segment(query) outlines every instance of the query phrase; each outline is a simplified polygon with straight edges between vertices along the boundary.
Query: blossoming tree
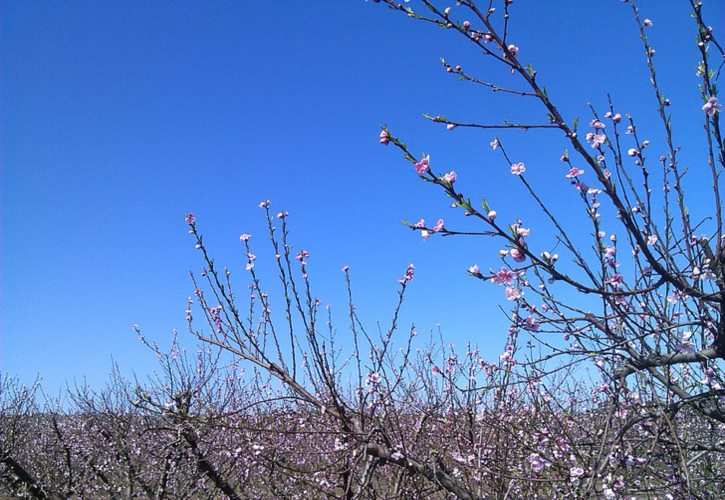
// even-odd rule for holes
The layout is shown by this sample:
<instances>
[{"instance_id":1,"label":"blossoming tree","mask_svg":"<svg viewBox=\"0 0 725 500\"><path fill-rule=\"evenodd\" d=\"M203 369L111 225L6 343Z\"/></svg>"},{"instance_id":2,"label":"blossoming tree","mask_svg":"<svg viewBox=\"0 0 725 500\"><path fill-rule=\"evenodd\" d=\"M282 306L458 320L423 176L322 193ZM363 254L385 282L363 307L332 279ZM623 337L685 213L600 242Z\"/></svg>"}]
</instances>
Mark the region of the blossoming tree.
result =
<instances>
[{"instance_id":1,"label":"blossoming tree","mask_svg":"<svg viewBox=\"0 0 725 500\"><path fill-rule=\"evenodd\" d=\"M694 486L688 470L703 449L724 450L725 397L721 369L725 352L724 289L725 237L723 233L719 177L725 162L725 146L719 124L721 106L717 97L717 81L722 67L723 49L704 20L702 2L690 1L697 32L699 91L703 102L701 110L706 151L702 164L709 170L712 183L707 190L713 215L705 220L692 220L683 187L686 171L674 141L669 101L660 89L648 33L654 22L641 16L635 2L629 2L642 45L664 138L659 153L650 153L650 142L633 117L620 114L610 98L607 109L592 109L587 127L566 119L540 83L543 76L521 62L519 49L506 33L512 18L512 0L495 7L493 2L457 1L455 9L424 0L417 6L385 0L388 7L467 39L479 51L519 77L523 89L512 89L486 82L443 60L444 68L462 81L529 98L541 111L542 122L533 124L495 123L462 123L439 116L427 117L451 130L462 126L483 129L559 129L571 153L566 151L559 157L590 221L593 253L583 250L566 226L567 216L550 209L543 193L527 180L526 164L510 157L499 137L490 143L553 228L558 254L549 248L533 248L526 242L531 230L520 220L501 221L484 200L480 207L456 187L457 172L435 173L429 156L418 157L386 127L380 134L380 143L399 148L421 179L440 189L458 207L484 227L478 234L498 238L506 247L498 253L503 263L498 271L484 272L477 264L468 268L471 276L503 286L506 299L512 302L509 342L501 358L504 369L541 389L552 373L592 362L599 368L602 383L599 390L608 397L610 415L597 457L590 456L590 472L573 466L571 476L588 477L590 484L622 448L616 442L632 429L644 426L667 434L663 441L677 448L679 473L689 489ZM426 238L436 233L446 235L471 234L445 226L441 219L431 228L422 220L410 226ZM694 419L710 423L716 431L710 438L681 432L679 425ZM522 333L539 348L533 352L521 349ZM540 471L547 462L534 452L531 463ZM552 342L552 333L560 334L566 344ZM571 296L585 297L579 305ZM562 361L552 368L552 359Z\"/></svg>"},{"instance_id":2,"label":"blossoming tree","mask_svg":"<svg viewBox=\"0 0 725 500\"><path fill-rule=\"evenodd\" d=\"M495 265L473 264L467 269L471 278L501 289L509 323L502 355L487 361L472 338L462 352L440 339L422 343L412 326L403 334L399 314L416 269L411 264L402 273L389 326L372 333L360 320L353 299L350 269L342 268L348 287L349 350L313 291L309 273L311 256L306 250L292 251L287 212L273 210L270 201L261 201L276 268L281 316L272 314L271 288L257 273L256 237L241 235L249 294L239 292L231 269L219 268L208 252L193 214L185 220L205 263L201 273L192 274L193 290L186 312L189 333L201 342L194 356L173 345L167 353L141 336L161 361L157 379L129 382L118 375L98 394L82 386L70 392L72 405L39 404L31 392L10 379L0 379L0 492L35 498L70 497L229 498L490 498L617 497L717 498L725 486L725 389L721 386L725 341L725 247L718 176L725 163L717 85L724 53L697 0L690 0L698 43L701 108L707 168L713 183L697 195L711 197L712 217L693 221L683 186L686 175L674 137L668 101L660 90L647 31L654 25L628 1L641 41L662 128L662 145L651 144L635 120L610 102L605 110L592 109L585 125L566 119L540 82L546 77L520 61L526 49L510 39L508 27L514 17L513 1L460 1L449 7L430 0L403 2L376 0L393 10L459 37L520 80L518 89L492 83L444 61L444 69L465 83L526 98L542 117L537 123L470 123L431 115L428 119L449 129L559 130L563 143L559 180L576 195L589 225L590 249L583 247L581 229L572 230L528 175L538 167L517 159L500 137L493 137L489 145L552 230L548 247L534 241L536 228L460 190L466 171L439 170L429 155L418 155L386 126L379 134L379 143L399 149L411 165L411 176L444 193L477 229L459 229L439 218L432 226L421 219L408 225L425 239L443 235L493 238L500 243Z\"/></svg>"}]
</instances>

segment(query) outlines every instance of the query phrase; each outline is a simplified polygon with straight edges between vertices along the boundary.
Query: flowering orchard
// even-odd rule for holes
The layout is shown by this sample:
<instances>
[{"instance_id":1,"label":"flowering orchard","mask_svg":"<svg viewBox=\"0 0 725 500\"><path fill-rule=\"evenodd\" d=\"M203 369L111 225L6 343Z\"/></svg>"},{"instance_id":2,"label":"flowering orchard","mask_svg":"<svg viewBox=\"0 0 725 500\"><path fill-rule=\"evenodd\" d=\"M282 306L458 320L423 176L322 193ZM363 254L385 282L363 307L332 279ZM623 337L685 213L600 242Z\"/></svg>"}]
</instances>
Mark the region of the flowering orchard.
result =
<instances>
[{"instance_id":1,"label":"flowering orchard","mask_svg":"<svg viewBox=\"0 0 725 500\"><path fill-rule=\"evenodd\" d=\"M689 111L701 117L705 156L696 164L711 180L691 191L711 212L702 221L691 216L685 188L688 178L670 112L672 103L661 90L649 32L657 26L631 1L622 2L639 36L660 126L646 131L610 97L604 110L591 106L586 119L566 119L541 82L547 77L523 62L527 50L508 35L519 2L461 0L450 6L434 1L374 1L392 12L458 37L519 82L514 86L499 85L443 60L443 69L465 84L520 97L541 117L537 123L468 123L438 115L426 117L452 134L467 128L491 133L490 148L548 227L550 241L533 239L539 228L476 198L487 193L465 193L460 187L468 172L446 168L402 141L391 126L380 130L379 143L403 154L412 178L447 196L466 224L464 229L442 219L407 223L424 239L448 236L494 239L500 249L484 261L464 264L471 279L499 289L509 325L499 357L484 359L474 338L461 350L441 340L424 343L398 319L416 269L410 264L399 277L397 302L387 327L369 331L359 317L353 300L351 270L346 266L348 332L342 341L329 313L312 292L307 250L292 250L287 211L277 211L268 200L261 202L278 276L276 304L282 304L282 317L271 314L271 289L257 274L255 250L261 238L242 233L246 294L238 292L236 270L218 267L208 252L193 214L185 219L205 266L192 276L193 290L186 313L189 334L200 341L198 353L187 353L174 342L167 352L138 335L159 358L161 369L153 380L131 382L116 374L101 393L79 386L69 392L70 404L39 403L39 387L25 388L12 378L1 379L0 459L4 492L28 497L273 498L720 498L725 488L725 397L722 372L725 353L725 249L719 179L725 161L717 83L725 54L700 0L690 0L701 105ZM558 212L549 192L529 178L538 165L525 164L496 130L525 131L554 130L561 141L560 172L554 176L575 198L588 226L569 229L568 214Z\"/></svg>"}]
</instances>

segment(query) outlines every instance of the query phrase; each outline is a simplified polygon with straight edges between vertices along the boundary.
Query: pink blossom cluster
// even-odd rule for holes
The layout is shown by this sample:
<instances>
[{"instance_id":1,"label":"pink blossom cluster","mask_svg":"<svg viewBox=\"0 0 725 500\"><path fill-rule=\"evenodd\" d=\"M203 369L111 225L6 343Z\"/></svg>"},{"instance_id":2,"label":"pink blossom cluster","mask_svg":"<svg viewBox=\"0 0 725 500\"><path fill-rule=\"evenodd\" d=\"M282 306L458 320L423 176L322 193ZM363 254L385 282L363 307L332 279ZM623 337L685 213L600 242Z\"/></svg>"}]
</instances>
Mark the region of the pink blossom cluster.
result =
<instances>
[{"instance_id":1,"label":"pink blossom cluster","mask_svg":"<svg viewBox=\"0 0 725 500\"><path fill-rule=\"evenodd\" d=\"M702 107L702 110L709 116L713 116L722 110L722 105L718 102L718 98L713 96L708 98L706 102Z\"/></svg>"},{"instance_id":2,"label":"pink blossom cluster","mask_svg":"<svg viewBox=\"0 0 725 500\"><path fill-rule=\"evenodd\" d=\"M404 276L400 279L398 281L399 284L403 285L413 280L415 267L412 263L408 265Z\"/></svg>"},{"instance_id":3,"label":"pink blossom cluster","mask_svg":"<svg viewBox=\"0 0 725 500\"><path fill-rule=\"evenodd\" d=\"M428 229L425 224L425 220L421 219L413 225L413 227L420 230L421 236L424 240L428 239L432 234L445 230L445 223L443 218L439 218L434 226Z\"/></svg>"}]
</instances>

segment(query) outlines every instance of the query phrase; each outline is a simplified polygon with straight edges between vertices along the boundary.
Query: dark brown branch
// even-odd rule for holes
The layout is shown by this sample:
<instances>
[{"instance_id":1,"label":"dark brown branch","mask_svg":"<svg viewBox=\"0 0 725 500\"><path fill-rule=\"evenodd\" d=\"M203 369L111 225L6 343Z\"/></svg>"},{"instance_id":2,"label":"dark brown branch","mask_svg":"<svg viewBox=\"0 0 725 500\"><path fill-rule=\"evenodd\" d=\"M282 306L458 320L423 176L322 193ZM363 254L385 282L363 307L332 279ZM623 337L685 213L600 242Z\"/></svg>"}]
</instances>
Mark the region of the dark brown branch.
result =
<instances>
[{"instance_id":1,"label":"dark brown branch","mask_svg":"<svg viewBox=\"0 0 725 500\"><path fill-rule=\"evenodd\" d=\"M9 482L12 488L17 492L22 492L36 499L46 499L50 498L46 492L44 487L27 472L19 463L9 456L0 457L0 463L4 465L7 470L3 472L1 477Z\"/></svg>"},{"instance_id":2,"label":"dark brown branch","mask_svg":"<svg viewBox=\"0 0 725 500\"><path fill-rule=\"evenodd\" d=\"M365 446L365 452L369 455L395 464L404 468L417 475L421 475L443 488L447 491L457 496L457 498L467 500L472 500L476 497L454 478L443 470L433 468L415 459L403 456L401 457L393 457L392 453L388 447L384 445L376 443L367 443Z\"/></svg>"},{"instance_id":3,"label":"dark brown branch","mask_svg":"<svg viewBox=\"0 0 725 500\"><path fill-rule=\"evenodd\" d=\"M647 368L667 366L700 362L721 358L723 357L718 353L716 348L708 348L700 351L688 353L680 353L656 354L627 361L626 365L617 370L616 374L617 378L624 378L636 372Z\"/></svg>"}]
</instances>

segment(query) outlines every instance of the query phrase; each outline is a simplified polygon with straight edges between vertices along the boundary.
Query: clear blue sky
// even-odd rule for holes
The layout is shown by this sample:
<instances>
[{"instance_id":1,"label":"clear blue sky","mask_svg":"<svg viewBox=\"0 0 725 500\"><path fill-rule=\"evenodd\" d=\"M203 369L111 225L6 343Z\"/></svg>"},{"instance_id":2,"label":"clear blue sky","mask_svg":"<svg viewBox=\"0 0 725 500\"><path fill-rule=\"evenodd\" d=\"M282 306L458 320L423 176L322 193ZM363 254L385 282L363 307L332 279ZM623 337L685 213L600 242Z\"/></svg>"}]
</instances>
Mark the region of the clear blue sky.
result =
<instances>
[{"instance_id":1,"label":"clear blue sky","mask_svg":"<svg viewBox=\"0 0 725 500\"><path fill-rule=\"evenodd\" d=\"M452 228L464 220L391 149L376 144L380 124L387 123L416 153L429 152L435 169L458 171L460 187L475 199L484 194L506 221L521 217L535 229L538 218L499 158L487 146L493 134L459 129L450 133L423 120L422 113L443 114L453 119L498 123L504 119L541 121L541 109L527 109L519 98L486 92L458 82L440 68L440 55L487 80L512 83L502 69L483 60L457 37L361 0L318 0L314 2L2 2L0 225L2 242L0 370L29 382L39 373L51 390L84 377L97 386L107 377L113 357L127 373L147 374L155 365L155 357L136 340L130 324L139 323L148 337L164 342L175 327L183 331L185 300L193 291L186 272L202 264L183 223L185 212L194 212L216 261L232 266L241 288L246 282L239 233L251 232L261 270L272 263L258 202L268 197L276 208L289 210L294 243L310 252L310 272L319 298L341 311L346 306L341 265L350 265L361 314L368 320L388 321L399 277L411 261L418 269L402 319L426 333L440 323L445 339L460 346L468 339L479 342L490 357L499 355L505 340L505 323L496 306L504 303L500 289L467 277L465 270L472 264L497 266L496 246L487 241L432 238L425 242L399 222L443 216ZM511 36L567 117L589 120L587 101L602 108L610 91L620 111L633 113L654 141L660 137L631 8L618 2L561 1L513 3ZM655 21L651 33L665 93L672 98L676 140L701 168L702 123L696 91L694 29L684 2L641 1L642 15ZM557 159L565 145L557 132L500 133L511 154L527 164L529 177L561 209L576 201ZM725 18L725 3L710 1L705 12L713 24Z\"/></svg>"}]
</instances>

